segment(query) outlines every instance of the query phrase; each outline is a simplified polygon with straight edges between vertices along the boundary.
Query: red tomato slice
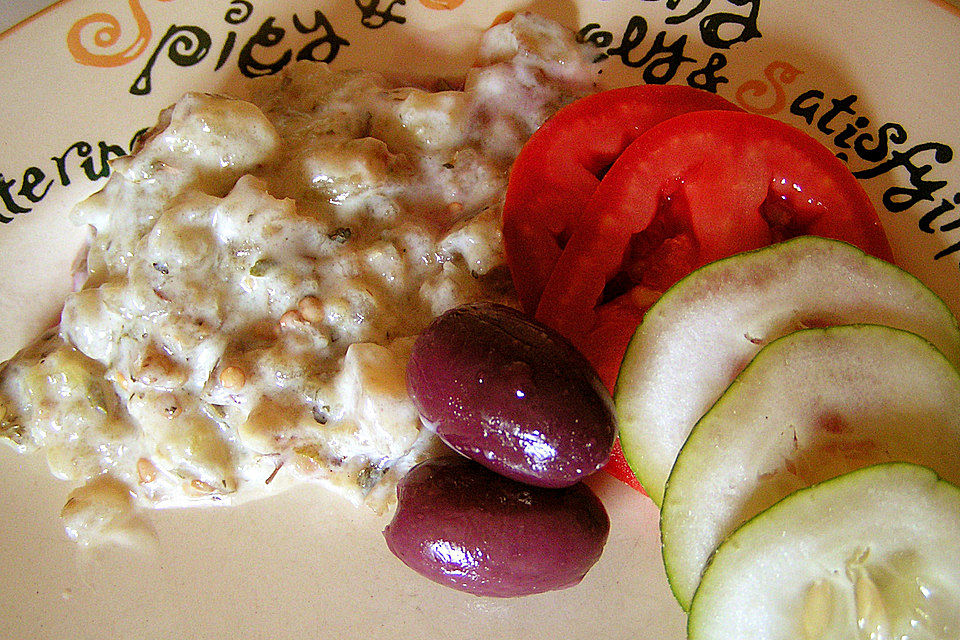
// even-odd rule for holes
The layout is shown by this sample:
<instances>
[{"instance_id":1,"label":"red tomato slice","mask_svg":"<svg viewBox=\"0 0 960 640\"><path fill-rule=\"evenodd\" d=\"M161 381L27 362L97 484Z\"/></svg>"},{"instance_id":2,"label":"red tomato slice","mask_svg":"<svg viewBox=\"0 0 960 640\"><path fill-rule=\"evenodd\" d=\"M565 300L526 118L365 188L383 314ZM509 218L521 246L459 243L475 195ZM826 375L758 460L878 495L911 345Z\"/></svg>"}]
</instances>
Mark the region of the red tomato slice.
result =
<instances>
[{"instance_id":1,"label":"red tomato slice","mask_svg":"<svg viewBox=\"0 0 960 640\"><path fill-rule=\"evenodd\" d=\"M735 105L714 94L686 86L662 85L641 85L606 91L580 100L560 110L532 136L513 165L503 213L503 228L505 253L522 307L531 314L535 312L542 292L569 236L574 232L586 202L600 183L603 174L623 151L642 133L651 127L678 114L701 110L738 110ZM585 340L584 349L608 388L612 390L626 344L643 314L637 315L635 305L610 308L595 330L598 340ZM637 489L643 491L616 445L607 469L613 476Z\"/></svg>"},{"instance_id":2,"label":"red tomato slice","mask_svg":"<svg viewBox=\"0 0 960 640\"><path fill-rule=\"evenodd\" d=\"M662 85L642 85L602 92L576 101L557 112L528 141L512 167L502 218L505 253L522 306L529 314L535 312L541 294L568 239L580 225L579 221L585 204L599 184L603 174L624 150L642 133L654 125L679 114L701 110L738 109L735 105L712 93L686 86Z\"/></svg>"},{"instance_id":3,"label":"red tomato slice","mask_svg":"<svg viewBox=\"0 0 960 640\"><path fill-rule=\"evenodd\" d=\"M652 301L634 300L627 296L623 296L597 310L597 321L581 342L580 349L596 370L601 380L609 391L613 392L620 365L629 342L643 316L643 312ZM605 469L609 474L635 489L643 493L643 489L627 462L617 439Z\"/></svg>"},{"instance_id":4,"label":"red tomato slice","mask_svg":"<svg viewBox=\"0 0 960 640\"><path fill-rule=\"evenodd\" d=\"M847 241L876 256L890 261L891 251L875 211L866 193L843 163L817 141L797 129L764 116L732 111L702 111L679 115L656 126L639 136L611 167L592 196L548 280L538 305L537 318L560 331L586 352L592 342L603 339L602 320L610 298L620 308L633 305L637 316L645 310L644 304L634 304L638 291L662 291L697 267L720 258L799 235L816 235ZM614 365L594 362L600 368Z\"/></svg>"},{"instance_id":5,"label":"red tomato slice","mask_svg":"<svg viewBox=\"0 0 960 640\"><path fill-rule=\"evenodd\" d=\"M627 462L618 438L614 444L609 461L604 469L607 473L641 493L646 494L642 486Z\"/></svg>"}]
</instances>

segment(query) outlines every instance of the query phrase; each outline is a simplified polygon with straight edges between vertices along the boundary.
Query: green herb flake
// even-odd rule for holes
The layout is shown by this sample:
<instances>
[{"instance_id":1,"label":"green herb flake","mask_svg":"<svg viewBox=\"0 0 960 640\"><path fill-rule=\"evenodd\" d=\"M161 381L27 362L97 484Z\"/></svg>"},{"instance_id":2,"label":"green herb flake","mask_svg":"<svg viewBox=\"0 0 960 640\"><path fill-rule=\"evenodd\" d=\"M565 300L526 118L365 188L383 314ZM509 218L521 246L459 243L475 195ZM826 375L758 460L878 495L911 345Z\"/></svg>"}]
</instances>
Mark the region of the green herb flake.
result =
<instances>
[{"instance_id":1,"label":"green herb flake","mask_svg":"<svg viewBox=\"0 0 960 640\"><path fill-rule=\"evenodd\" d=\"M272 267L276 265L275 261L269 258L260 258L251 266L249 271L251 276L258 277L264 277Z\"/></svg>"},{"instance_id":2,"label":"green herb flake","mask_svg":"<svg viewBox=\"0 0 960 640\"><path fill-rule=\"evenodd\" d=\"M334 241L342 244L346 242L351 237L352 233L351 229L348 227L339 227L332 233L327 236Z\"/></svg>"},{"instance_id":3,"label":"green herb flake","mask_svg":"<svg viewBox=\"0 0 960 640\"><path fill-rule=\"evenodd\" d=\"M389 467L384 467L371 463L362 468L358 475L357 483L360 488L365 494L370 492L383 478Z\"/></svg>"}]
</instances>

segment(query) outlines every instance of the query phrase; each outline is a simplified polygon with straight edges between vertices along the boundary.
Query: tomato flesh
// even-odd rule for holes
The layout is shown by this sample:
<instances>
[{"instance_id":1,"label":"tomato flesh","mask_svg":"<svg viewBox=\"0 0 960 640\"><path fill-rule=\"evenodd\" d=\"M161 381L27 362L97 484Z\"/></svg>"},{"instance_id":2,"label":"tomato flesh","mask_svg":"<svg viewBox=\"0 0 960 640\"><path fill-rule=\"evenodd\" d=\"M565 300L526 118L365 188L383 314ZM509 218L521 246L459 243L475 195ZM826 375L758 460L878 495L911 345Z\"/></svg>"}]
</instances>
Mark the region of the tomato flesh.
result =
<instances>
[{"instance_id":1,"label":"tomato flesh","mask_svg":"<svg viewBox=\"0 0 960 640\"><path fill-rule=\"evenodd\" d=\"M641 493L646 494L642 486L627 462L619 441L619 438L615 443L609 460L604 470L613 477Z\"/></svg>"},{"instance_id":2,"label":"tomato flesh","mask_svg":"<svg viewBox=\"0 0 960 640\"><path fill-rule=\"evenodd\" d=\"M676 115L701 110L737 110L736 106L715 94L685 86L665 85L643 85L610 90L581 99L560 110L535 133L523 148L512 168L503 211L503 231L505 252L522 307L529 313L535 313L542 292L568 239L579 227L585 204L599 185L603 174L637 137L650 128Z\"/></svg>"},{"instance_id":3,"label":"tomato flesh","mask_svg":"<svg viewBox=\"0 0 960 640\"><path fill-rule=\"evenodd\" d=\"M597 321L581 342L579 349L593 366L601 380L609 391L613 392L620 365L628 344L641 320L648 301L633 300L625 296L618 298L615 302L603 306L598 312ZM641 484L628 465L618 439L615 443L605 470L614 477L644 494Z\"/></svg>"},{"instance_id":4,"label":"tomato flesh","mask_svg":"<svg viewBox=\"0 0 960 640\"><path fill-rule=\"evenodd\" d=\"M672 117L641 135L620 155L591 196L576 232L571 235L543 291L536 318L559 330L581 348L600 337L593 330L607 303L603 294L609 283L625 272L635 287L663 291L693 269L723 257L798 235L816 235L847 241L880 258L891 260L891 250L870 200L848 169L827 149L798 129L760 115L729 111L699 111ZM629 307L631 298L612 301Z\"/></svg>"},{"instance_id":5,"label":"tomato flesh","mask_svg":"<svg viewBox=\"0 0 960 640\"><path fill-rule=\"evenodd\" d=\"M806 134L769 118L743 113L733 104L714 94L684 86L644 85L606 91L580 100L559 111L529 140L512 168L503 210L503 234L506 257L522 307L572 340L594 366L606 386L612 390L626 346L648 307L672 284L698 267L722 257L807 233L845 240L880 258L892 260L890 248L869 199L843 164ZM617 478L642 491L617 446L606 469Z\"/></svg>"}]
</instances>

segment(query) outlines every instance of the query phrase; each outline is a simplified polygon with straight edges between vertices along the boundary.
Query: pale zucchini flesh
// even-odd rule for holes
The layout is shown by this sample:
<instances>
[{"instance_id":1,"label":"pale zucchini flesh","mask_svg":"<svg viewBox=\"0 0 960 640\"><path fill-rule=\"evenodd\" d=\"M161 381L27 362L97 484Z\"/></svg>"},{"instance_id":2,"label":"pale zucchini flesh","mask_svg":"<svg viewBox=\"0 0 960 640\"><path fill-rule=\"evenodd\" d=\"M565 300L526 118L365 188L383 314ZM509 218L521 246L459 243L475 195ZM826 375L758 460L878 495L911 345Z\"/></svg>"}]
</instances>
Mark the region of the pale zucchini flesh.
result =
<instances>
[{"instance_id":1,"label":"pale zucchini flesh","mask_svg":"<svg viewBox=\"0 0 960 640\"><path fill-rule=\"evenodd\" d=\"M658 505L662 504L664 487L680 448L693 426L764 344L799 328L861 323L884 324L917 333L934 343L954 364L960 364L960 329L950 310L932 291L907 272L842 242L813 237L803 237L722 260L698 269L665 293L648 312L633 338L621 366L615 394L621 441L626 459L648 495Z\"/></svg>"},{"instance_id":2,"label":"pale zucchini flesh","mask_svg":"<svg viewBox=\"0 0 960 640\"><path fill-rule=\"evenodd\" d=\"M692 604L688 622L688 640L858 640L862 638L910 640L955 640L960 637L960 488L944 481L927 468L905 463L887 463L860 469L793 494L751 519L724 541L709 564Z\"/></svg>"},{"instance_id":3,"label":"pale zucchini flesh","mask_svg":"<svg viewBox=\"0 0 960 640\"><path fill-rule=\"evenodd\" d=\"M678 457L668 482L660 515L664 562L670 585L682 607L688 608L711 553L737 526L797 489L834 477L852 469L884 461L900 460L926 465L951 482L960 484L960 373L932 344L912 333L883 326L853 325L796 331L764 347L693 429Z\"/></svg>"}]
</instances>

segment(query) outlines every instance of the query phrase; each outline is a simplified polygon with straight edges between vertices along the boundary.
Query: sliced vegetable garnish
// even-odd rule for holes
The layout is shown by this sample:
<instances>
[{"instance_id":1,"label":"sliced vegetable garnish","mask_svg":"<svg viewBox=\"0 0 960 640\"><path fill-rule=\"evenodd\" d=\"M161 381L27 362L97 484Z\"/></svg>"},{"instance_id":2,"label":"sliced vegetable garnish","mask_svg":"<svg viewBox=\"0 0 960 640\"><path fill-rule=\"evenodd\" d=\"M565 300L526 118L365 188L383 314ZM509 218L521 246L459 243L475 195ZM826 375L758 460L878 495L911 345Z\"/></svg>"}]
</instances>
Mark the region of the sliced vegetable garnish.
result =
<instances>
[{"instance_id":1,"label":"sliced vegetable garnish","mask_svg":"<svg viewBox=\"0 0 960 640\"><path fill-rule=\"evenodd\" d=\"M868 255L844 242L806 236L713 262L684 277L648 310L630 343L621 365L615 395L623 451L647 493L658 506L662 502L665 483L680 449L698 420L707 412L746 364L768 343L797 329L859 323L881 324L911 331L931 341L955 365L960 365L960 326L944 302L916 278L894 265Z\"/></svg>"},{"instance_id":2,"label":"sliced vegetable garnish","mask_svg":"<svg viewBox=\"0 0 960 640\"><path fill-rule=\"evenodd\" d=\"M719 544L745 521L796 490L870 464L889 461L907 461L928 466L950 482L960 483L960 458L956 455L960 434L960 372L931 343L913 333L879 325L850 325L795 331L766 345L698 422L683 445L667 482L661 509L661 531L665 569L674 594L685 609L689 607L705 566Z\"/></svg>"},{"instance_id":3,"label":"sliced vegetable garnish","mask_svg":"<svg viewBox=\"0 0 960 640\"><path fill-rule=\"evenodd\" d=\"M584 206L599 184L604 173L626 148L642 133L657 124L679 114L701 110L738 109L733 104L715 94L685 86L663 85L643 85L610 90L577 101L560 110L531 137L513 165L503 211L503 230L506 255L523 308L531 314L536 310L540 295L567 240L579 226Z\"/></svg>"},{"instance_id":4,"label":"sliced vegetable garnish","mask_svg":"<svg viewBox=\"0 0 960 640\"><path fill-rule=\"evenodd\" d=\"M710 92L680 85L641 85L610 90L578 100L555 114L532 136L513 165L503 211L503 230L505 253L522 307L531 315L536 311L540 297L568 239L579 227L585 204L599 185L604 174L624 150L644 131L676 115L701 110L739 110L734 104ZM620 361L630 336L642 317L643 305L630 303L606 310L592 331L598 338L582 340L578 345L596 367L607 388L612 391ZM616 443L607 471L635 488L641 489Z\"/></svg>"},{"instance_id":5,"label":"sliced vegetable garnish","mask_svg":"<svg viewBox=\"0 0 960 640\"><path fill-rule=\"evenodd\" d=\"M870 199L847 168L826 148L802 131L770 118L736 111L699 111L675 116L640 135L611 167L594 193L554 268L539 302L537 316L582 347L609 300L634 308L639 316L650 302L649 291L660 292L697 267L720 258L799 235L815 235L844 240L882 259L891 259L890 248Z\"/></svg>"},{"instance_id":6,"label":"sliced vegetable garnish","mask_svg":"<svg viewBox=\"0 0 960 640\"><path fill-rule=\"evenodd\" d=\"M884 638L960 638L960 568L954 555L960 543L960 488L940 479L929 469L905 463L890 463L858 470L791 495L742 526L717 550L693 601L687 633L691 640L732 640Z\"/></svg>"}]
</instances>

